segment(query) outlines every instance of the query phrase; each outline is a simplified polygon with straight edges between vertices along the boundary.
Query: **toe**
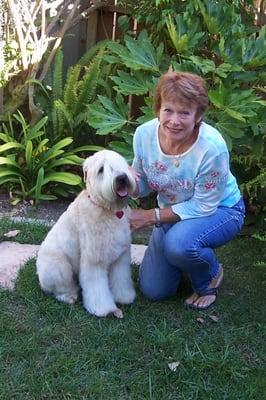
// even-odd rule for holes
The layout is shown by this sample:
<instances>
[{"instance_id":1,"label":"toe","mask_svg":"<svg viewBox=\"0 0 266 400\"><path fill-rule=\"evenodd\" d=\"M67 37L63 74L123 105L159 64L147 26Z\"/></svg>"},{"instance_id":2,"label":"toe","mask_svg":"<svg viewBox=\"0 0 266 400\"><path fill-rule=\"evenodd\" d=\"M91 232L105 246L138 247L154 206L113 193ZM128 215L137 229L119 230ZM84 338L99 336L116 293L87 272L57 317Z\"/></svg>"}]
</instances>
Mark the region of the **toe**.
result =
<instances>
[{"instance_id":1,"label":"toe","mask_svg":"<svg viewBox=\"0 0 266 400\"><path fill-rule=\"evenodd\" d=\"M198 299L199 295L198 297L197 293L193 293L190 297L186 299L185 304L189 306L193 304L194 304L194 302Z\"/></svg>"},{"instance_id":2,"label":"toe","mask_svg":"<svg viewBox=\"0 0 266 400\"><path fill-rule=\"evenodd\" d=\"M207 308L216 301L216 296L214 295L209 295L207 296L198 297L198 299L192 304L196 307L200 309L202 308L203 309Z\"/></svg>"}]
</instances>

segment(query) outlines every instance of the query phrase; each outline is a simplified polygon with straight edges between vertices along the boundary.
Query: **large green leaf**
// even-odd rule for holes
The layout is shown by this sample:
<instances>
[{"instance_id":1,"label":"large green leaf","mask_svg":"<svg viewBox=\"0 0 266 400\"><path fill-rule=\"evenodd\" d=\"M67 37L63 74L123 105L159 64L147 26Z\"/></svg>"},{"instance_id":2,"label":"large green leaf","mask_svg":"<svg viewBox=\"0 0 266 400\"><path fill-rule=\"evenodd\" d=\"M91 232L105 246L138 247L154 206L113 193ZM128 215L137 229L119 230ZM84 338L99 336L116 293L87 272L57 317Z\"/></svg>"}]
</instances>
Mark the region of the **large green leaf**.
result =
<instances>
[{"instance_id":1,"label":"large green leaf","mask_svg":"<svg viewBox=\"0 0 266 400\"><path fill-rule=\"evenodd\" d=\"M49 201L53 201L58 199L58 197L54 195L50 194L40 194L39 200Z\"/></svg>"},{"instance_id":2,"label":"large green leaf","mask_svg":"<svg viewBox=\"0 0 266 400\"><path fill-rule=\"evenodd\" d=\"M10 142L0 146L0 153L3 152L7 151L8 150L18 148L22 149L23 147L20 143L16 142Z\"/></svg>"},{"instance_id":3,"label":"large green leaf","mask_svg":"<svg viewBox=\"0 0 266 400\"><path fill-rule=\"evenodd\" d=\"M162 60L162 55L163 43L156 49L154 48L148 35L145 30L140 33L137 39L133 39L132 37L126 36L125 41L126 48L118 43L109 43L108 48L118 55L126 66L135 70L147 70L152 71L158 74L160 73L160 64Z\"/></svg>"},{"instance_id":4,"label":"large green leaf","mask_svg":"<svg viewBox=\"0 0 266 400\"><path fill-rule=\"evenodd\" d=\"M266 65L266 25L264 25L261 29L259 34L258 37L252 36L249 37L246 43L246 47L245 52L243 56L243 63L247 69L261 67Z\"/></svg>"},{"instance_id":5,"label":"large green leaf","mask_svg":"<svg viewBox=\"0 0 266 400\"><path fill-rule=\"evenodd\" d=\"M96 134L103 135L120 130L123 126L127 124L128 120L128 115L127 117L128 109L125 104L121 105L121 99L118 94L116 104L107 98L102 96L98 96L103 106L92 105L90 108L90 112L88 122L93 128L97 129Z\"/></svg>"},{"instance_id":6,"label":"large green leaf","mask_svg":"<svg viewBox=\"0 0 266 400\"><path fill-rule=\"evenodd\" d=\"M29 170L32 170L33 160L32 154L33 150L33 145L31 140L28 140L26 144L25 155L26 163Z\"/></svg>"},{"instance_id":7,"label":"large green leaf","mask_svg":"<svg viewBox=\"0 0 266 400\"><path fill-rule=\"evenodd\" d=\"M51 149L52 151L56 151L63 148L67 146L73 142L73 138L69 137L68 137L66 138L65 138L61 140L54 145L53 145Z\"/></svg>"},{"instance_id":8,"label":"large green leaf","mask_svg":"<svg viewBox=\"0 0 266 400\"><path fill-rule=\"evenodd\" d=\"M38 169L42 166L43 166L49 161L59 156L64 153L64 150L57 150L51 149L46 152L47 153L42 153L40 157L40 162L36 165L34 170Z\"/></svg>"},{"instance_id":9,"label":"large green leaf","mask_svg":"<svg viewBox=\"0 0 266 400\"><path fill-rule=\"evenodd\" d=\"M197 4L202 15L205 23L208 30L211 34L218 34L219 32L216 18L215 17L210 15L210 10L206 10L204 3L200 0L195 0L196 4ZM209 3L206 4L209 5Z\"/></svg>"},{"instance_id":10,"label":"large green leaf","mask_svg":"<svg viewBox=\"0 0 266 400\"><path fill-rule=\"evenodd\" d=\"M33 126L30 130L27 135L27 139L29 140L33 140L33 139L41 136L45 134L45 132L41 130L46 123L47 123L48 119L47 115L46 117L44 117Z\"/></svg>"},{"instance_id":11,"label":"large green leaf","mask_svg":"<svg viewBox=\"0 0 266 400\"><path fill-rule=\"evenodd\" d=\"M108 147L113 150L117 152L123 156L129 163L131 163L133 159L133 150L132 145L130 148L129 145L127 143L119 141L113 141L109 143Z\"/></svg>"},{"instance_id":12,"label":"large green leaf","mask_svg":"<svg viewBox=\"0 0 266 400\"><path fill-rule=\"evenodd\" d=\"M209 98L212 104L219 109L222 110L233 118L239 121L244 122L255 117L259 106L257 103L259 99L254 95L253 90L234 90L233 86L232 88L227 88L221 85L218 89L209 90Z\"/></svg>"},{"instance_id":13,"label":"large green leaf","mask_svg":"<svg viewBox=\"0 0 266 400\"><path fill-rule=\"evenodd\" d=\"M46 174L43 181L43 185L45 185L50 182L60 182L69 185L74 185L72 186L78 185L82 183L81 177L78 176L71 173L65 172L51 172L47 174Z\"/></svg>"},{"instance_id":14,"label":"large green leaf","mask_svg":"<svg viewBox=\"0 0 266 400\"><path fill-rule=\"evenodd\" d=\"M9 157L0 157L0 165L11 165L15 167L18 167L18 164L15 162L17 161L15 161Z\"/></svg>"},{"instance_id":15,"label":"large green leaf","mask_svg":"<svg viewBox=\"0 0 266 400\"><path fill-rule=\"evenodd\" d=\"M64 155L64 157L62 158L51 161L46 169L46 171L48 171L57 167L65 165L81 165L84 161L84 159L73 154L71 155Z\"/></svg>"},{"instance_id":16,"label":"large green leaf","mask_svg":"<svg viewBox=\"0 0 266 400\"><path fill-rule=\"evenodd\" d=\"M49 139L45 138L47 139L44 139L38 144L36 149L34 149L34 154L35 156L44 151L49 141Z\"/></svg>"},{"instance_id":17,"label":"large green leaf","mask_svg":"<svg viewBox=\"0 0 266 400\"><path fill-rule=\"evenodd\" d=\"M13 141L14 139L9 135L4 133L0 133L0 138L3 142L7 143Z\"/></svg>"},{"instance_id":18,"label":"large green leaf","mask_svg":"<svg viewBox=\"0 0 266 400\"><path fill-rule=\"evenodd\" d=\"M20 177L24 177L22 172L20 171L16 171L11 168L6 167L2 166L4 167L0 167L0 178L11 175L12 176Z\"/></svg>"},{"instance_id":19,"label":"large green leaf","mask_svg":"<svg viewBox=\"0 0 266 400\"><path fill-rule=\"evenodd\" d=\"M38 172L36 185L35 190L35 200L36 204L38 204L40 200L41 192L44 181L44 167L40 168Z\"/></svg>"},{"instance_id":20,"label":"large green leaf","mask_svg":"<svg viewBox=\"0 0 266 400\"><path fill-rule=\"evenodd\" d=\"M165 21L169 36L177 54L187 54L190 50L190 52L199 45L200 40L204 37L204 32L199 32L199 26L196 20L191 18L187 12L183 14L178 14L173 17L170 13L165 17Z\"/></svg>"},{"instance_id":21,"label":"large green leaf","mask_svg":"<svg viewBox=\"0 0 266 400\"><path fill-rule=\"evenodd\" d=\"M105 148L101 146L91 145L83 145L85 146L81 146L73 149L72 152L72 153L85 152L83 151L93 152L93 153L104 149Z\"/></svg>"},{"instance_id":22,"label":"large green leaf","mask_svg":"<svg viewBox=\"0 0 266 400\"><path fill-rule=\"evenodd\" d=\"M201 58L203 57L195 56L190 56L189 59L201 70L204 75L210 72L214 72L215 70L215 64L212 60Z\"/></svg>"},{"instance_id":23,"label":"large green leaf","mask_svg":"<svg viewBox=\"0 0 266 400\"><path fill-rule=\"evenodd\" d=\"M16 176L12 175L7 175L9 176L0 177L0 186L1 186L9 182L15 184L19 184L20 182L20 181Z\"/></svg>"},{"instance_id":24,"label":"large green leaf","mask_svg":"<svg viewBox=\"0 0 266 400\"><path fill-rule=\"evenodd\" d=\"M123 71L117 71L118 76L111 76L111 79L115 82L117 86L113 87L120 93L126 95L130 95L134 94L139 95L143 95L147 93L150 89L149 81L146 76L142 74L138 74L137 71L134 75L127 73Z\"/></svg>"}]
</instances>

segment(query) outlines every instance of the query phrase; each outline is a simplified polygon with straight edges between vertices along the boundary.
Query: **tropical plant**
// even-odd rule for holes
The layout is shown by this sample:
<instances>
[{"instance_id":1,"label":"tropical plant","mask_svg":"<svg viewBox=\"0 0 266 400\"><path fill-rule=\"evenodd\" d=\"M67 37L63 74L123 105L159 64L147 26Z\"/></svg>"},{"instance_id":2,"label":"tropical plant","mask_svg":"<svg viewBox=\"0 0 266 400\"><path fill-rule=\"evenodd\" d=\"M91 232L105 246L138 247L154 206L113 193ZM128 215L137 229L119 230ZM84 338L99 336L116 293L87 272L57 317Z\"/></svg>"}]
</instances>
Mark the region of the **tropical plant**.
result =
<instances>
[{"instance_id":1,"label":"tropical plant","mask_svg":"<svg viewBox=\"0 0 266 400\"><path fill-rule=\"evenodd\" d=\"M47 131L51 142L55 142L61 138L68 136L73 136L73 146L77 146L80 142L84 141L92 144L94 141L94 132L88 124L89 109L96 99L96 93L100 93L102 87L106 87L105 79L109 72L110 66L104 69L103 61L103 57L105 50L106 42L102 41L87 51L78 63L68 69L67 74L65 79L63 72L63 53L60 47L58 50L55 59L54 67L48 79L45 83L45 88L39 89L37 98L39 106L48 117L48 127Z\"/></svg>"},{"instance_id":2,"label":"tropical plant","mask_svg":"<svg viewBox=\"0 0 266 400\"><path fill-rule=\"evenodd\" d=\"M75 149L65 151L71 144L73 140L70 136L60 140L51 146L50 145L44 129L47 122L47 117L42 118L38 123L33 126L27 123L22 114L18 111L13 117L9 119L9 125L3 124L3 132L0 133L0 152L2 155L0 158L0 186L4 185L12 195L13 203L16 203L22 199L33 200L36 206L42 200L55 200L59 196L68 196L75 186L79 191L82 186L82 181L79 175L67 171L67 166L80 166L84 160L75 153L86 151L97 151L101 147L93 146L83 146ZM17 129L13 129L16 121L20 127L20 131L17 135Z\"/></svg>"}]
</instances>

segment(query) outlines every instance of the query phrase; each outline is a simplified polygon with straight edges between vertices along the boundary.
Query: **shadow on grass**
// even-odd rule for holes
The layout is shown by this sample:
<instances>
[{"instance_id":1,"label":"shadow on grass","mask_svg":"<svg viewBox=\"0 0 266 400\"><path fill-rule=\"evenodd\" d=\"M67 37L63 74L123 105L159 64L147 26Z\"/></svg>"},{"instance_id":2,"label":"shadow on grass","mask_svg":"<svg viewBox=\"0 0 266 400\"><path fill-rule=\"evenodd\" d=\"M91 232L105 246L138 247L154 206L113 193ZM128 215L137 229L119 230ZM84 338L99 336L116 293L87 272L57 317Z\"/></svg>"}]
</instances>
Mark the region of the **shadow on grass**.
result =
<instances>
[{"instance_id":1,"label":"shadow on grass","mask_svg":"<svg viewBox=\"0 0 266 400\"><path fill-rule=\"evenodd\" d=\"M118 320L111 316L103 319L88 315L82 307L81 298L74 306L65 305L42 293L38 285L34 260L29 261L21 271L14 292L0 291L1 313L1 356L0 391L6 399L137 399L186 399L242 399L263 399L266 392L264 376L265 360L265 308L263 302L266 281L265 269L252 266L263 256L262 243L250 238L239 238L217 251L225 269L225 278L215 305L207 311L199 312L186 309L183 305L185 299L190 293L189 283L185 279L177 297L163 302L149 302L138 292L137 300L130 306L123 306L125 320ZM176 372L169 370L168 363L179 362ZM133 267L133 275L137 286L137 267ZM212 322L211 315L218 317L218 322ZM204 323L196 322L199 316L203 318Z\"/></svg>"}]
</instances>

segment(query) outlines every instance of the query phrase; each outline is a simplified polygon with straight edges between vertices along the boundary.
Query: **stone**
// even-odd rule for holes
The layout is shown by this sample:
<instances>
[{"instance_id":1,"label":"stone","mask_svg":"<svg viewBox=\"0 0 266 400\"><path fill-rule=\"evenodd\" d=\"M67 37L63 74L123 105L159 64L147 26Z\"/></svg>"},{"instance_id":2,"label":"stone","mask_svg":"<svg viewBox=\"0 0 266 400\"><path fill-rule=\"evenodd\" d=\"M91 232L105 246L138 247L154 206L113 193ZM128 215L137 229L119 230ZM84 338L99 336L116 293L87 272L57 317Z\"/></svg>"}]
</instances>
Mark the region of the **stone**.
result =
<instances>
[{"instance_id":1,"label":"stone","mask_svg":"<svg viewBox=\"0 0 266 400\"><path fill-rule=\"evenodd\" d=\"M21 244L16 242L10 241L4 241L0 243L0 252L1 256L0 265L0 288L14 289L15 281L19 272L20 268L24 265L26 261L32 258L36 257L40 245ZM131 255L132 263L138 265L140 264L143 258L147 246L143 245L131 244Z\"/></svg>"},{"instance_id":2,"label":"stone","mask_svg":"<svg viewBox=\"0 0 266 400\"><path fill-rule=\"evenodd\" d=\"M0 243L0 252L1 256L0 267L0 287L4 288L13 289L14 287L17 276L20 269L25 263L27 260L36 256L39 246L39 245L22 244L10 241L4 241Z\"/></svg>"}]
</instances>

